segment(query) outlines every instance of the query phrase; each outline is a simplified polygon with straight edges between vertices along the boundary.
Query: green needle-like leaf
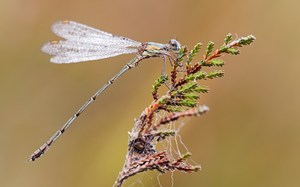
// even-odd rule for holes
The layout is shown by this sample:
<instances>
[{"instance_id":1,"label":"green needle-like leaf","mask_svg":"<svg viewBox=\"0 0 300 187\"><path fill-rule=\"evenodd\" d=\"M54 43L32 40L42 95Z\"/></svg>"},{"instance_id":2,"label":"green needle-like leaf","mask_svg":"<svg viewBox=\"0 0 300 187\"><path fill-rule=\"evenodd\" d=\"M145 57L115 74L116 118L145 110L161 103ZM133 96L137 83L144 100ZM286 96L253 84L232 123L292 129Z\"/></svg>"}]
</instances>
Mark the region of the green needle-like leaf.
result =
<instances>
[{"instance_id":1,"label":"green needle-like leaf","mask_svg":"<svg viewBox=\"0 0 300 187\"><path fill-rule=\"evenodd\" d=\"M206 50L206 56L210 56L214 47L214 42L210 41L209 40Z\"/></svg>"},{"instance_id":2,"label":"green needle-like leaf","mask_svg":"<svg viewBox=\"0 0 300 187\"><path fill-rule=\"evenodd\" d=\"M233 34L229 33L224 40L225 45L227 45L232 39L232 35Z\"/></svg>"},{"instance_id":3,"label":"green needle-like leaf","mask_svg":"<svg viewBox=\"0 0 300 187\"><path fill-rule=\"evenodd\" d=\"M201 43L197 43L194 47L193 50L191 50L188 56L187 60L187 64L188 64L192 61L194 57L199 51L202 45Z\"/></svg>"},{"instance_id":4,"label":"green needle-like leaf","mask_svg":"<svg viewBox=\"0 0 300 187\"><path fill-rule=\"evenodd\" d=\"M206 77L206 78L210 79L217 78L224 76L224 71L220 70L214 70L216 71L209 72Z\"/></svg>"}]
</instances>

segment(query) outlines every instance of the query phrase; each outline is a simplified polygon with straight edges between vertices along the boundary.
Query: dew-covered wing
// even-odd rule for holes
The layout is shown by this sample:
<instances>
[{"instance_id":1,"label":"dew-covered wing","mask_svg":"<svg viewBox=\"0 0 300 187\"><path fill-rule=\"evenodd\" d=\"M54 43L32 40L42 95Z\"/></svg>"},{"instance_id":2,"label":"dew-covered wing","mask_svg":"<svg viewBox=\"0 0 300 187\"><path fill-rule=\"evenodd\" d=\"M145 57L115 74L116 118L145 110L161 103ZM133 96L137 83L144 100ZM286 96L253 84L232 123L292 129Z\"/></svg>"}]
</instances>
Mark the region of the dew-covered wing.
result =
<instances>
[{"instance_id":1,"label":"dew-covered wing","mask_svg":"<svg viewBox=\"0 0 300 187\"><path fill-rule=\"evenodd\" d=\"M49 60L54 63L67 63L87 61L107 58L119 55L124 54L136 53L141 43L124 37L114 35L73 21L60 21L55 23L52 27L52 31L59 36L65 39L61 41L54 41L46 43L42 48L42 52L55 56Z\"/></svg>"}]
</instances>

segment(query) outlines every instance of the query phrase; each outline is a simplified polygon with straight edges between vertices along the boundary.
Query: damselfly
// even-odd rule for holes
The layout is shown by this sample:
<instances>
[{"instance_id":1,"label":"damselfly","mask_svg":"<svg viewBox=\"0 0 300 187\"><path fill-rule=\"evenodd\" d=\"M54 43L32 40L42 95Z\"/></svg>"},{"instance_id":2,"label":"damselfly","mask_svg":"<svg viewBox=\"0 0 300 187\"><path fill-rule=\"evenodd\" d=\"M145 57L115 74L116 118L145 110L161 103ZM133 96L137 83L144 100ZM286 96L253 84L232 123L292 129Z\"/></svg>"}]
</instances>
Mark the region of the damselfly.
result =
<instances>
[{"instance_id":1,"label":"damselfly","mask_svg":"<svg viewBox=\"0 0 300 187\"><path fill-rule=\"evenodd\" d=\"M179 42L174 39L170 40L169 44L164 44L149 42L141 43L121 36L117 36L76 22L72 21L59 21L52 25L52 31L57 35L65 39L64 40L54 41L47 43L42 47L42 51L53 56L50 60L52 63L64 64L80 62L103 59L124 54L129 54L136 53L136 56L122 68L120 72L118 73L107 82L83 105L80 108L74 115L70 117L64 125L44 144L30 156L29 161L33 161L45 153L50 147L66 130L91 103L109 86L125 72L130 69L137 66L140 61L147 58L156 57L167 57L172 59L173 56L180 51L181 47Z\"/></svg>"}]
</instances>

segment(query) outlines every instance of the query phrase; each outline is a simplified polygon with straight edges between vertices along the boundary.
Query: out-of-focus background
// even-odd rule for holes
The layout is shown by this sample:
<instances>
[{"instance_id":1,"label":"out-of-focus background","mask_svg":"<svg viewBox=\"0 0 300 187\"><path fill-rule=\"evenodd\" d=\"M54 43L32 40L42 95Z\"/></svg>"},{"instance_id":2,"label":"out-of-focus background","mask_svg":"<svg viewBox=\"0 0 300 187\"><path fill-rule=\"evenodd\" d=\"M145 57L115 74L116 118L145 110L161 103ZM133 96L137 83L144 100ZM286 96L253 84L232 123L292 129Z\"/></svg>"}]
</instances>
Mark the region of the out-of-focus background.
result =
<instances>
[{"instance_id":1,"label":"out-of-focus background","mask_svg":"<svg viewBox=\"0 0 300 187\"><path fill-rule=\"evenodd\" d=\"M56 20L67 19L74 20L115 34L125 36L138 41L151 41L166 43L171 38L177 38L181 43L190 47L200 41L205 44L211 39L219 46L228 32L241 36L251 34L256 36L257 40L253 45L242 48L242 55L226 57L226 77L206 82L212 91L203 98L202 102L210 107L211 111L205 116L191 119L181 131L182 138L193 154L192 159L203 166L201 172L190 174L174 172L174 187L187 186L220 186L227 187L280 186L300 187L300 138L299 111L300 103L299 94L300 65L299 60L300 24L299 1L293 0L214 1L186 0L146 1L142 0L122 1L94 0L80 1L12 0L8 1L0 0L0 51L1 57L0 80L1 84L0 103L0 187L54 186L58 187L111 186L123 165L127 146L128 132L133 125L133 121L151 101L151 84L161 73L161 59L153 59L142 62L139 67L129 71L93 103L63 137L57 141L46 155L34 162L26 162L32 152L46 141L97 89L120 69L133 56L127 55L94 62L65 65L57 65L49 62L49 57L40 51L41 44L49 40L58 39L49 28ZM127 182L124 186L158 186L157 172L149 172L141 178ZM159 178L162 186L171 186L171 175Z\"/></svg>"}]
</instances>

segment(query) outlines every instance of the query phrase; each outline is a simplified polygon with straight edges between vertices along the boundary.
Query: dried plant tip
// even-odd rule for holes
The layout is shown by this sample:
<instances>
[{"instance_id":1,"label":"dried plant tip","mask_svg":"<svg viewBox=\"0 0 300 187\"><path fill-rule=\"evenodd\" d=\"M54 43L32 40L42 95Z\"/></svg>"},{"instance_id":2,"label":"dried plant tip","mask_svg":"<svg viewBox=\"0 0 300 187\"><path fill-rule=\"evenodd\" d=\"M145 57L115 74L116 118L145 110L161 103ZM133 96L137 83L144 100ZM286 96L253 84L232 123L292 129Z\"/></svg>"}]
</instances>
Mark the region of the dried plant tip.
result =
<instances>
[{"instance_id":1,"label":"dried plant tip","mask_svg":"<svg viewBox=\"0 0 300 187\"><path fill-rule=\"evenodd\" d=\"M175 113L172 113L164 118L162 118L158 124L160 125L169 123L178 119L178 118L190 116L195 116L202 115L209 111L209 108L207 106L203 105L201 105L201 106L184 111Z\"/></svg>"}]
</instances>

